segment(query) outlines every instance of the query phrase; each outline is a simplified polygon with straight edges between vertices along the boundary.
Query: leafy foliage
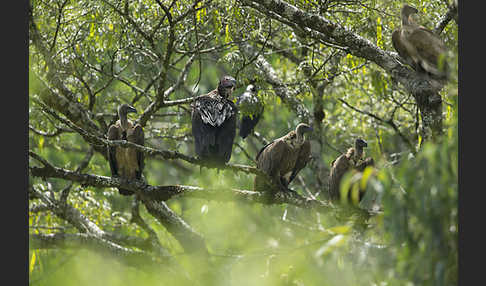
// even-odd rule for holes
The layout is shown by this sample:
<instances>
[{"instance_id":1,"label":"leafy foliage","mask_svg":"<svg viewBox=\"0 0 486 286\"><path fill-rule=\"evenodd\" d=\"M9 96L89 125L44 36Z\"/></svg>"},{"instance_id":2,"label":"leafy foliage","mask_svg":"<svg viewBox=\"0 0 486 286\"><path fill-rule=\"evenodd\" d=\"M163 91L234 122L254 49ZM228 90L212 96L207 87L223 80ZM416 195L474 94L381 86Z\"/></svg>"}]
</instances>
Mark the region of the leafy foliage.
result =
<instances>
[{"instance_id":1,"label":"leafy foliage","mask_svg":"<svg viewBox=\"0 0 486 286\"><path fill-rule=\"evenodd\" d=\"M68 179L29 177L29 276L33 285L333 285L455 285L457 281L457 197L458 193L457 74L457 25L452 19L440 35L451 52L446 56L452 68L451 79L440 91L443 101L443 136L434 140L427 140L420 148L422 120L415 97L373 61L350 54L346 47L316 39L311 32L274 16L270 17L244 1L104 1L31 0L32 16L29 38L29 149L56 167L83 173L110 177L104 146L93 144L47 111L45 105L64 118L97 136L106 135L107 127L116 120L116 107L122 103L131 103L139 112L128 117L143 123L147 147L195 156L191 132L189 98L214 90L221 75L228 74L238 79L237 96L251 83L255 84L266 111L255 129L257 133L244 140L236 138L230 163L254 166L254 157L265 143L286 133L302 121L310 122L315 131L311 139L313 160L289 186L301 195L327 201L327 179L331 162L352 145L357 136L369 142L365 154L375 159L376 165L358 177L346 176L342 186L367 188L362 203L336 202L336 210L323 211L286 204L264 204L227 197L230 189L253 190L254 174L207 169L183 160L164 160L148 155L144 175L146 182L153 186L185 185L202 187L207 193L181 193L165 202L170 209L204 239L209 256L188 253L171 229L165 226L141 203L140 215L147 227L133 221L133 198L119 196L117 189L85 185ZM390 35L399 24L400 1L296 1L287 1L303 11L319 15L367 39L385 51L393 51ZM109 242L123 247L122 255L105 247L93 249L77 239L75 235L87 233L58 210L66 205L79 212L82 217L104 232L132 239L121 242L105 237L95 245ZM445 1L414 1L407 2L420 10L420 24L433 29L448 11ZM64 244L39 248L35 236L60 234L66 235ZM153 259L141 262L130 260L130 251L147 254ZM68 192L66 204L55 207L47 205L46 200L57 202ZM325 115L321 123L312 115L321 108ZM30 156L29 167L43 166L41 162ZM165 249L170 257L162 255L156 249ZM244 107L244 113L251 113L252 109Z\"/></svg>"}]
</instances>

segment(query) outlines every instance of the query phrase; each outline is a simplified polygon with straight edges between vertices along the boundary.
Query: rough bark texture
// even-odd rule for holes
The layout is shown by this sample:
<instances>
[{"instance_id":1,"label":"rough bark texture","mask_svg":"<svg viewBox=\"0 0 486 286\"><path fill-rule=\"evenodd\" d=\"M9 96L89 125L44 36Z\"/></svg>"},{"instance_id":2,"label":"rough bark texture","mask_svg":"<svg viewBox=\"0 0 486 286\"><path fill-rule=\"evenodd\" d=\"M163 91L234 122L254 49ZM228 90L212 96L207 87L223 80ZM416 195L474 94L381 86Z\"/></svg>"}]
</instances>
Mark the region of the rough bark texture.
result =
<instances>
[{"instance_id":1,"label":"rough bark texture","mask_svg":"<svg viewBox=\"0 0 486 286\"><path fill-rule=\"evenodd\" d=\"M86 186L105 187L114 187L127 189L135 192L142 200L147 207L152 209L154 214L166 213L170 223L186 229L180 232L190 231L190 227L185 225L182 221L171 220L173 213L164 206L160 206L152 203L157 203L166 201L176 196L185 195L192 197L222 201L236 201L252 203L275 204L281 204L285 203L304 208L315 208L321 211L328 211L334 209L333 206L324 201L312 200L301 196L295 192L277 193L270 201L264 198L261 193L246 190L230 189L220 189L216 190L206 189L200 187L179 185L171 186L152 186L140 181L130 181L117 178L108 177L89 174L83 174L51 166L46 167L28 167L32 176L47 178L60 178L74 181ZM148 207L146 203L151 203ZM197 235L196 240L195 246L197 244ZM260 175L265 176L265 174Z\"/></svg>"}]
</instances>

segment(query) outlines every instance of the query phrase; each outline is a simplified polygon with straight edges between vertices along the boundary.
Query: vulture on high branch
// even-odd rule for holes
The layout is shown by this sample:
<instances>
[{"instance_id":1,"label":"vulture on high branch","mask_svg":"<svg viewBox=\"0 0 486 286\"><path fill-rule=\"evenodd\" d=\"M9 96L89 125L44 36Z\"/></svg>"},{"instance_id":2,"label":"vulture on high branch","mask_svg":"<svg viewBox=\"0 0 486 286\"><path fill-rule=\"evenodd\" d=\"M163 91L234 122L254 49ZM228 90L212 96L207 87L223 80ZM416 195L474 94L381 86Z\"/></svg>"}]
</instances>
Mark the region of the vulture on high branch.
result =
<instances>
[{"instance_id":1,"label":"vulture on high branch","mask_svg":"<svg viewBox=\"0 0 486 286\"><path fill-rule=\"evenodd\" d=\"M355 146L348 149L346 153L341 155L337 158L331 163L331 169L329 179L329 199L335 200L340 198L340 186L341 180L345 173L351 170L355 170L362 171L369 165L373 165L374 163L372 158L367 158L366 160L362 160L364 147L367 147L367 142L359 138L355 140Z\"/></svg>"},{"instance_id":2,"label":"vulture on high branch","mask_svg":"<svg viewBox=\"0 0 486 286\"><path fill-rule=\"evenodd\" d=\"M437 34L426 28L415 23L411 15L418 13L418 9L405 4L401 11L401 27L393 31L392 36L392 42L393 46L400 56L408 64L414 68L417 72L427 74L432 78L441 81L447 80L449 71L449 67L445 59L447 51L446 45Z\"/></svg>"},{"instance_id":3,"label":"vulture on high branch","mask_svg":"<svg viewBox=\"0 0 486 286\"><path fill-rule=\"evenodd\" d=\"M235 104L229 99L235 89L236 81L232 76L223 76L220 80L217 89L197 98L192 105L192 133L194 137L195 151L198 157L210 167L218 167L223 165L229 161L231 157L232 147L236 133L237 114L238 110Z\"/></svg>"},{"instance_id":4,"label":"vulture on high branch","mask_svg":"<svg viewBox=\"0 0 486 286\"><path fill-rule=\"evenodd\" d=\"M251 84L247 86L247 87L244 93L239 96L236 103L239 109L239 112L242 113L239 130L239 135L244 139L253 132L254 127L256 126L260 119L262 115L264 110L264 106L256 95L257 91L255 85Z\"/></svg>"},{"instance_id":5,"label":"vulture on high branch","mask_svg":"<svg viewBox=\"0 0 486 286\"><path fill-rule=\"evenodd\" d=\"M144 166L144 153L133 148L118 147L108 146L108 158L112 175L114 177L124 178L129 180L142 178L142 173ZM135 108L127 104L123 104L119 106L118 111L119 120L114 124L109 127L107 135L109 140L125 140L140 145L144 145L144 132L142 127L137 123L134 127L132 122L127 117L127 113L135 113L137 112ZM119 189L119 193L123 195L133 195L132 191L124 189Z\"/></svg>"},{"instance_id":6,"label":"vulture on high branch","mask_svg":"<svg viewBox=\"0 0 486 286\"><path fill-rule=\"evenodd\" d=\"M288 191L288 185L297 175L299 171L305 167L311 158L311 148L310 141L306 138L305 134L313 131L312 127L304 123L300 123L296 128L284 136L274 140L262 148L256 156L257 168L261 170L269 176L273 182L278 187L280 191ZM262 192L273 189L262 176L256 176L254 183L254 190Z\"/></svg>"}]
</instances>

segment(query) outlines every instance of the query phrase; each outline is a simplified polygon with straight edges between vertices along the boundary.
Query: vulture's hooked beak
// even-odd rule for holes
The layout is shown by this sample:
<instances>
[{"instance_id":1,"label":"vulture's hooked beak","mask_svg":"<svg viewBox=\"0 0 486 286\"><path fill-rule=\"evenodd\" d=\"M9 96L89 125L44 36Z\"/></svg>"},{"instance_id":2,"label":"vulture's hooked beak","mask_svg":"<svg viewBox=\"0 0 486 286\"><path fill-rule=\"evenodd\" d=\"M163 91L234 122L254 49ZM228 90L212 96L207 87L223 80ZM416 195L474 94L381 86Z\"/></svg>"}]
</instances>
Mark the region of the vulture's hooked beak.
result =
<instances>
[{"instance_id":1,"label":"vulture's hooked beak","mask_svg":"<svg viewBox=\"0 0 486 286\"><path fill-rule=\"evenodd\" d=\"M362 139L356 139L355 143L355 147L358 148L363 148L368 146L366 141L365 141Z\"/></svg>"},{"instance_id":2,"label":"vulture's hooked beak","mask_svg":"<svg viewBox=\"0 0 486 286\"><path fill-rule=\"evenodd\" d=\"M224 80L222 84L224 88L228 88L226 89L232 88L230 89L234 90L236 86L236 80L233 78L228 78Z\"/></svg>"},{"instance_id":3,"label":"vulture's hooked beak","mask_svg":"<svg viewBox=\"0 0 486 286\"><path fill-rule=\"evenodd\" d=\"M134 107L130 106L128 106L127 111L127 113L137 113L137 111Z\"/></svg>"}]
</instances>

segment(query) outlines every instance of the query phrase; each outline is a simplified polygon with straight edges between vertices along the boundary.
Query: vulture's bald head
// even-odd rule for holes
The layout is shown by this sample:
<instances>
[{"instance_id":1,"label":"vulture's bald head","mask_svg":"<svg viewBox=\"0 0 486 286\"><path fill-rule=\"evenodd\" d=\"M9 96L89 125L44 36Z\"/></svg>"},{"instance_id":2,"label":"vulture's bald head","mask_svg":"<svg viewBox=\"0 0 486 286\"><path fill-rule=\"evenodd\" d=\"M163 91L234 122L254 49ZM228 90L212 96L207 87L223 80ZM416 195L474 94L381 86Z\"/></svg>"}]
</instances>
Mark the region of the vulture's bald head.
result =
<instances>
[{"instance_id":1,"label":"vulture's bald head","mask_svg":"<svg viewBox=\"0 0 486 286\"><path fill-rule=\"evenodd\" d=\"M367 142L359 138L355 140L355 146L357 149L361 149L365 147L367 147Z\"/></svg>"},{"instance_id":2,"label":"vulture's bald head","mask_svg":"<svg viewBox=\"0 0 486 286\"><path fill-rule=\"evenodd\" d=\"M402 15L407 17L412 14L418 13L418 10L416 8L411 6L407 4L405 4L402 8L401 13Z\"/></svg>"},{"instance_id":3,"label":"vulture's bald head","mask_svg":"<svg viewBox=\"0 0 486 286\"><path fill-rule=\"evenodd\" d=\"M407 25L409 24L411 19L410 16L410 15L418 13L418 10L415 8L406 4L402 7L402 8L401 12L402 24Z\"/></svg>"},{"instance_id":4,"label":"vulture's bald head","mask_svg":"<svg viewBox=\"0 0 486 286\"><path fill-rule=\"evenodd\" d=\"M236 86L236 81L233 77L226 75L222 77L221 78L218 85L218 91L221 96L225 98L229 98L234 90Z\"/></svg>"},{"instance_id":5,"label":"vulture's bald head","mask_svg":"<svg viewBox=\"0 0 486 286\"><path fill-rule=\"evenodd\" d=\"M305 123L302 123L298 124L295 130L297 135L297 138L299 138L299 141L303 141L305 132L306 133L311 133L313 130L313 128L307 124Z\"/></svg>"},{"instance_id":6,"label":"vulture's bald head","mask_svg":"<svg viewBox=\"0 0 486 286\"><path fill-rule=\"evenodd\" d=\"M133 107L127 104L123 104L118 107L118 114L121 119L122 117L126 118L127 114L130 113L137 113L137 110Z\"/></svg>"}]
</instances>

